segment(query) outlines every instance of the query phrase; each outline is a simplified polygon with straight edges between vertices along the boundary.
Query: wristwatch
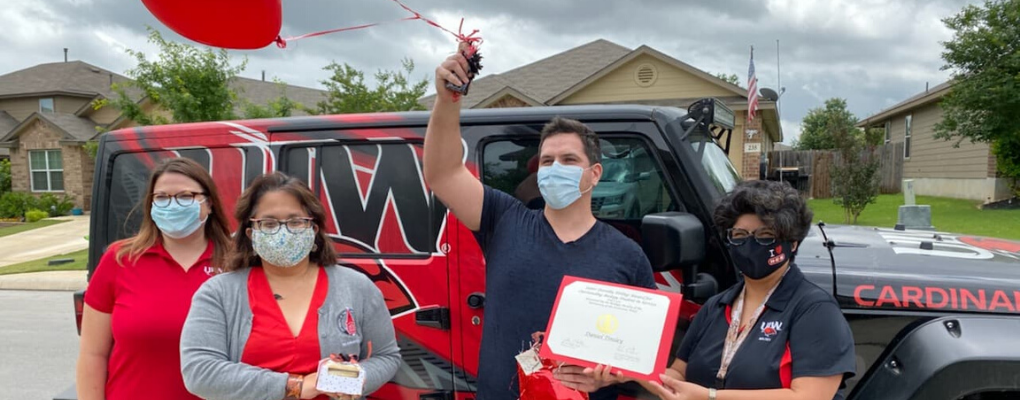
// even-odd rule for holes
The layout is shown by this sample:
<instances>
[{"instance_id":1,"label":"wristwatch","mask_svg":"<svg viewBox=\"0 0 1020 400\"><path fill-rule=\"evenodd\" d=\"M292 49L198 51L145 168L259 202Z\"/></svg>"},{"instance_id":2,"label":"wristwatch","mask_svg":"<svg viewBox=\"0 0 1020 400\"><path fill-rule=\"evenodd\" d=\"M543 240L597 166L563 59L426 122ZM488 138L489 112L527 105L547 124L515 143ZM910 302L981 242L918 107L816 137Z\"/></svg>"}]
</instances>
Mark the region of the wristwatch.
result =
<instances>
[{"instance_id":1,"label":"wristwatch","mask_svg":"<svg viewBox=\"0 0 1020 400\"><path fill-rule=\"evenodd\" d=\"M713 388L709 388L708 400L716 400L717 398L717 389Z\"/></svg>"}]
</instances>

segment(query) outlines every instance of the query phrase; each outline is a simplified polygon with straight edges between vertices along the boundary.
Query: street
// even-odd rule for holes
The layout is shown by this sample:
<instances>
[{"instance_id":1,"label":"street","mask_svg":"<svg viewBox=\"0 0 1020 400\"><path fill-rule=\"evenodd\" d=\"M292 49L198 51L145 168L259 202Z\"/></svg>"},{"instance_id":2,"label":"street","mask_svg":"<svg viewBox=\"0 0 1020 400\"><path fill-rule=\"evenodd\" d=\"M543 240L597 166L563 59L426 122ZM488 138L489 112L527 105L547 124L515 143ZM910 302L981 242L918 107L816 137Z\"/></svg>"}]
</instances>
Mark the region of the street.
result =
<instances>
[{"instance_id":1,"label":"street","mask_svg":"<svg viewBox=\"0 0 1020 400\"><path fill-rule=\"evenodd\" d=\"M57 292L0 290L0 400L51 399L73 384L79 343L75 325L72 292L63 291Z\"/></svg>"}]
</instances>

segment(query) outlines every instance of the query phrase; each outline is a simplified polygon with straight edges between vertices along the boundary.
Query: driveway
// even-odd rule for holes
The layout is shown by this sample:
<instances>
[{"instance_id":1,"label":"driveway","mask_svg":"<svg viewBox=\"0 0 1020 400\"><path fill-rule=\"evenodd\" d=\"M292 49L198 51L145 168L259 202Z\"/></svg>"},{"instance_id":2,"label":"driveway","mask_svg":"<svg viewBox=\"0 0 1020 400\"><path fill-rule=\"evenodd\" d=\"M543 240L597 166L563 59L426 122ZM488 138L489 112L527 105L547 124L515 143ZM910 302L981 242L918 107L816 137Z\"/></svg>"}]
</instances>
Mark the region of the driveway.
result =
<instances>
[{"instance_id":1,"label":"driveway","mask_svg":"<svg viewBox=\"0 0 1020 400\"><path fill-rule=\"evenodd\" d=\"M40 228L0 238L0 267L57 255L69 253L88 248L88 241L83 238L89 234L89 216L73 216L57 218L70 220L67 222Z\"/></svg>"}]
</instances>

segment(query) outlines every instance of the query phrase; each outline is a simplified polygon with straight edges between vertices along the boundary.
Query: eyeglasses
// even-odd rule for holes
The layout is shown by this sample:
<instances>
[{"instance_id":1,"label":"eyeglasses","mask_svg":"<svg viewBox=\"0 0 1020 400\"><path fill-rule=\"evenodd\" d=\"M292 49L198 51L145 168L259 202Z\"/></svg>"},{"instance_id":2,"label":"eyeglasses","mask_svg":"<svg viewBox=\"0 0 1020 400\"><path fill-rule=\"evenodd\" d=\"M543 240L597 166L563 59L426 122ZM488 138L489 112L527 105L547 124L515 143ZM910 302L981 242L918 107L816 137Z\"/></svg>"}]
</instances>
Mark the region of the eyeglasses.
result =
<instances>
[{"instance_id":1,"label":"eyeglasses","mask_svg":"<svg viewBox=\"0 0 1020 400\"><path fill-rule=\"evenodd\" d=\"M312 226L313 218L303 217L296 217L285 220L280 220L272 218L254 219L250 220L256 229L263 233L270 234L275 234L280 230L281 226L285 226L288 231L292 233L300 233Z\"/></svg>"},{"instance_id":2,"label":"eyeglasses","mask_svg":"<svg viewBox=\"0 0 1020 400\"><path fill-rule=\"evenodd\" d=\"M727 240L730 244L738 246L743 245L749 238L753 237L756 242L761 245L769 245L776 242L775 233L770 228L762 227L752 231L748 231L744 229L736 228L727 229Z\"/></svg>"},{"instance_id":3,"label":"eyeglasses","mask_svg":"<svg viewBox=\"0 0 1020 400\"><path fill-rule=\"evenodd\" d=\"M205 201L205 193L199 192L182 192L174 195L170 195L163 193L158 193L153 195L153 205L162 208L168 207L171 203L171 199L181 206L189 206L193 204L197 201L200 203Z\"/></svg>"}]
</instances>

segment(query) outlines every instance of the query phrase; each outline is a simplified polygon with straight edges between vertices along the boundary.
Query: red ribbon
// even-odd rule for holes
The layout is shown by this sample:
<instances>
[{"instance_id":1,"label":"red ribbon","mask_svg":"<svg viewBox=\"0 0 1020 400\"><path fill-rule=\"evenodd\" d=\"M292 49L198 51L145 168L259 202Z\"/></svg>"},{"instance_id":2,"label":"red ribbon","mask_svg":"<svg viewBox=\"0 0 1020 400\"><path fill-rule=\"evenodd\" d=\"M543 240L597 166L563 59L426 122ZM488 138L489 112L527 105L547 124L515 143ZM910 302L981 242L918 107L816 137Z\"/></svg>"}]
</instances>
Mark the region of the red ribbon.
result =
<instances>
[{"instance_id":1,"label":"red ribbon","mask_svg":"<svg viewBox=\"0 0 1020 400\"><path fill-rule=\"evenodd\" d=\"M454 36L461 42L466 42L473 45L476 43L480 44L483 40L475 35L480 31L476 29L469 34L465 35L462 30L463 26L463 17L461 21L457 34L434 21L425 17L420 13L407 6L398 0L392 0L412 15L401 19L385 22L380 22L315 32L293 37L284 38L279 35L274 41L279 48L286 48L288 42L296 40L339 32L357 30L363 29L384 24L413 20L421 20Z\"/></svg>"}]
</instances>

